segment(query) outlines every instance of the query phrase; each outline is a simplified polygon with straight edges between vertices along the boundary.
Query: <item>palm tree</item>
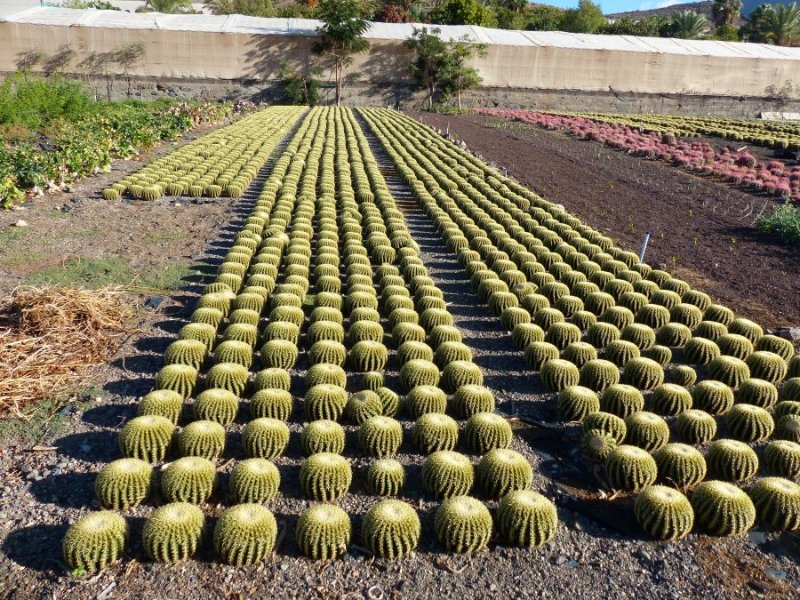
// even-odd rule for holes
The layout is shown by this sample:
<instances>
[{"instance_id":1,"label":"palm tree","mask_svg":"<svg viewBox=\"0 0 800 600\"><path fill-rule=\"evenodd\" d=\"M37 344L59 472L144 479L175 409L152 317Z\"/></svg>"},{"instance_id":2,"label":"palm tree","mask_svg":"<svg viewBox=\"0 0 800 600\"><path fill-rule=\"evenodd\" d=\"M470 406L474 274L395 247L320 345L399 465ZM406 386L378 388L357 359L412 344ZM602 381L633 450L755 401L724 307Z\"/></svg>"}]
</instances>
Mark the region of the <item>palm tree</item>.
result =
<instances>
[{"instance_id":1,"label":"palm tree","mask_svg":"<svg viewBox=\"0 0 800 600\"><path fill-rule=\"evenodd\" d=\"M757 6L747 17L747 21L742 29L743 37L746 41L765 43L769 42L768 35L769 23L772 18L773 9L772 5L764 3Z\"/></svg>"},{"instance_id":2,"label":"palm tree","mask_svg":"<svg viewBox=\"0 0 800 600\"><path fill-rule=\"evenodd\" d=\"M785 5L779 4L773 6L773 10L768 15L766 21L767 30L766 35L767 39L777 45L788 45L800 36L800 9L794 1L791 5Z\"/></svg>"},{"instance_id":3,"label":"palm tree","mask_svg":"<svg viewBox=\"0 0 800 600\"><path fill-rule=\"evenodd\" d=\"M743 4L742 0L714 0L712 8L712 13L714 22L717 27L727 24L730 25L735 25L740 17Z\"/></svg>"},{"instance_id":4,"label":"palm tree","mask_svg":"<svg viewBox=\"0 0 800 600\"><path fill-rule=\"evenodd\" d=\"M710 28L706 17L694 11L688 10L681 10L672 13L671 22L671 31L673 36L682 39L700 39L706 36Z\"/></svg>"}]
</instances>

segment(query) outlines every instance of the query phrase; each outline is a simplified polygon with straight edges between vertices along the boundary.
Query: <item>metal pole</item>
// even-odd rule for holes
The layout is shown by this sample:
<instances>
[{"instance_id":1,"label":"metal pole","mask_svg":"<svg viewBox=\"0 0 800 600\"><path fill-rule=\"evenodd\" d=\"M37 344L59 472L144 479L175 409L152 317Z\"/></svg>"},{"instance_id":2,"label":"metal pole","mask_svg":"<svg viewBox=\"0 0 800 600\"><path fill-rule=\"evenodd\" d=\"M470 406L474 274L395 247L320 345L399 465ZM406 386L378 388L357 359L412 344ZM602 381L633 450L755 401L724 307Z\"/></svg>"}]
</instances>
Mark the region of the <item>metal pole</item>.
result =
<instances>
[{"instance_id":1,"label":"metal pole","mask_svg":"<svg viewBox=\"0 0 800 600\"><path fill-rule=\"evenodd\" d=\"M651 236L651 232L646 232L644 236L643 242L642 244L639 259L640 257L640 261L643 261L645 255L649 240Z\"/></svg>"}]
</instances>

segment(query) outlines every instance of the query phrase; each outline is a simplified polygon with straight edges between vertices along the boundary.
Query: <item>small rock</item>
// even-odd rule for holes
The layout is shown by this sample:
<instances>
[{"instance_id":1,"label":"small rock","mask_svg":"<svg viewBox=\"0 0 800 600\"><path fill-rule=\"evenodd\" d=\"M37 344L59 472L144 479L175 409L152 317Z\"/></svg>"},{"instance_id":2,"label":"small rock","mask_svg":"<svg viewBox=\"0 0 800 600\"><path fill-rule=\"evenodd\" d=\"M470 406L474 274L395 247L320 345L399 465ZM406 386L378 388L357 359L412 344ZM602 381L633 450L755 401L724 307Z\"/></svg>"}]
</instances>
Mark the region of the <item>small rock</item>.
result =
<instances>
[{"instance_id":1,"label":"small rock","mask_svg":"<svg viewBox=\"0 0 800 600\"><path fill-rule=\"evenodd\" d=\"M787 328L782 328L778 330L778 335L783 338L787 339L794 343L800 342L800 327L789 327Z\"/></svg>"},{"instance_id":2,"label":"small rock","mask_svg":"<svg viewBox=\"0 0 800 600\"><path fill-rule=\"evenodd\" d=\"M153 296L147 301L146 305L150 308L157 309L161 304L164 300L164 296Z\"/></svg>"},{"instance_id":3,"label":"small rock","mask_svg":"<svg viewBox=\"0 0 800 600\"><path fill-rule=\"evenodd\" d=\"M748 537L751 542L758 545L766 543L767 537L765 533L757 530L752 530L748 533Z\"/></svg>"},{"instance_id":4,"label":"small rock","mask_svg":"<svg viewBox=\"0 0 800 600\"><path fill-rule=\"evenodd\" d=\"M786 581L787 575L785 571L780 570L769 567L764 568L765 573L774 578L782 581Z\"/></svg>"},{"instance_id":5,"label":"small rock","mask_svg":"<svg viewBox=\"0 0 800 600\"><path fill-rule=\"evenodd\" d=\"M767 591L767 589L758 583L752 581L748 583L749 587L759 594L765 594Z\"/></svg>"},{"instance_id":6,"label":"small rock","mask_svg":"<svg viewBox=\"0 0 800 600\"><path fill-rule=\"evenodd\" d=\"M554 564L558 566L561 566L567 563L569 559L564 555L560 555L554 560Z\"/></svg>"},{"instance_id":7,"label":"small rock","mask_svg":"<svg viewBox=\"0 0 800 600\"><path fill-rule=\"evenodd\" d=\"M13 227L23 228L24 227L28 227L29 225L27 221L21 219L12 224Z\"/></svg>"},{"instance_id":8,"label":"small rock","mask_svg":"<svg viewBox=\"0 0 800 600\"><path fill-rule=\"evenodd\" d=\"M21 472L24 476L32 472L34 468L30 465L28 464L24 464L19 467L20 474Z\"/></svg>"}]
</instances>

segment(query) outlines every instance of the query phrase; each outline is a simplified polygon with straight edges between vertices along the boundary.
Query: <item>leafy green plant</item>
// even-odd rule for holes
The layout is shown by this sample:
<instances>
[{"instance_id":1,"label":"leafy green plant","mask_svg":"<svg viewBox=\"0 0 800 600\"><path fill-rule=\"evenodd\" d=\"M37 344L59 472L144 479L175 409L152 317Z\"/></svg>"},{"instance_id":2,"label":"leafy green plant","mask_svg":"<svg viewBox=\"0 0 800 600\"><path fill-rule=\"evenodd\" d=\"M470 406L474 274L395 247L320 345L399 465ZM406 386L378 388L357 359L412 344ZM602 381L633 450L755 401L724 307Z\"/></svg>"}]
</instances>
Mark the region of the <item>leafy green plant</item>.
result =
<instances>
[{"instance_id":1,"label":"leafy green plant","mask_svg":"<svg viewBox=\"0 0 800 600\"><path fill-rule=\"evenodd\" d=\"M773 211L771 214L759 216L755 222L755 226L762 231L768 234L775 235L791 243L800 243L800 208L795 207L791 202L787 201L784 205Z\"/></svg>"},{"instance_id":2,"label":"leafy green plant","mask_svg":"<svg viewBox=\"0 0 800 600\"><path fill-rule=\"evenodd\" d=\"M282 80L284 96L284 101L288 104L314 106L320 102L320 84L317 80L322 74L322 69L317 66L313 66L305 71L299 71L291 68L287 60L283 60L280 66L280 75Z\"/></svg>"}]
</instances>

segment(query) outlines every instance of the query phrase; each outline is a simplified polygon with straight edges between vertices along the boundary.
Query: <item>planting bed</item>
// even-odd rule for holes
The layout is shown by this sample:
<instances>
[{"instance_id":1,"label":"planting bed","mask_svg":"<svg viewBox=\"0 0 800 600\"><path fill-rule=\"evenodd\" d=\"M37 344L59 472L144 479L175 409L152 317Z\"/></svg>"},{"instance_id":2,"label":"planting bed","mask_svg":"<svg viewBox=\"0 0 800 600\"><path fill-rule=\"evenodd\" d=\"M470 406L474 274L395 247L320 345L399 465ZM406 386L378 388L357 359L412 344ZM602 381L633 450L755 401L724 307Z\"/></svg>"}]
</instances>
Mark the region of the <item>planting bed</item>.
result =
<instances>
[{"instance_id":1,"label":"planting bed","mask_svg":"<svg viewBox=\"0 0 800 600\"><path fill-rule=\"evenodd\" d=\"M758 480L753 475L797 478L800 431L800 360L796 350L677 277L646 264L573 216L401 114L383 110L313 109L301 115L286 138L269 133L258 152L272 157L234 206L232 229L203 256L208 276L178 305L169 302L151 337L130 340L109 372L108 400L71 417L68 434L4 447L0 513L4 522L0 578L9 597L251 597L422 597L458 593L472 597L731 596L792 597L800 579L795 534L772 531L800 528L800 487L787 479ZM289 129L278 108L254 116Z\"/></svg>"},{"instance_id":2,"label":"planting bed","mask_svg":"<svg viewBox=\"0 0 800 600\"><path fill-rule=\"evenodd\" d=\"M489 161L507 169L508 173L549 200L562 205L579 217L613 237L625 247L638 252L645 232L653 232L646 260L651 264L660 265L768 327L795 326L800 322L800 305L796 301L800 288L800 250L755 231L751 224L761 211L770 212L780 205L780 200L744 192L706 178L683 172L666 164L635 157L560 133L482 115L445 116L425 113L422 117L424 122L444 131L448 126L451 134Z\"/></svg>"}]
</instances>

